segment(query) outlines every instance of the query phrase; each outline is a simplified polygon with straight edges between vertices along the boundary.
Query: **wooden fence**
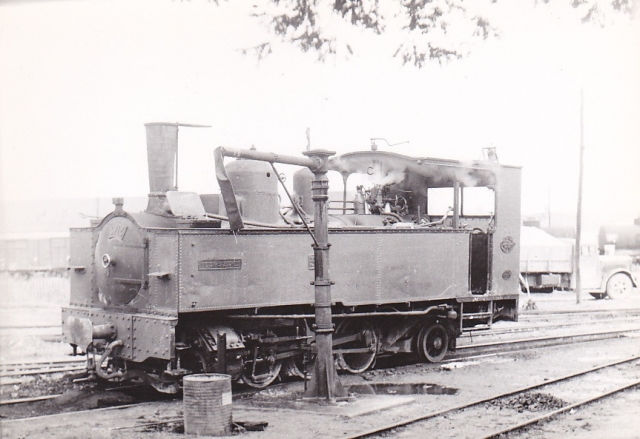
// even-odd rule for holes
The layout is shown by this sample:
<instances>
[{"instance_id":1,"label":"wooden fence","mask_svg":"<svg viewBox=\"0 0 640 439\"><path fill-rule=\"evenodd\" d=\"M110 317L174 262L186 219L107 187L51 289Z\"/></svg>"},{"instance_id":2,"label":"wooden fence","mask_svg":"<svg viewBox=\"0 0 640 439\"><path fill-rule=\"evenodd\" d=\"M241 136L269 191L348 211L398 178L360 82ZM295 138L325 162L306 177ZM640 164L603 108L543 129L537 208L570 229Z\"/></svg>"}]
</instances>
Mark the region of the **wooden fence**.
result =
<instances>
[{"instance_id":1,"label":"wooden fence","mask_svg":"<svg viewBox=\"0 0 640 439\"><path fill-rule=\"evenodd\" d=\"M61 306L68 305L70 293L69 278L66 272L52 272L0 272L0 307L31 306L49 306L54 305Z\"/></svg>"}]
</instances>

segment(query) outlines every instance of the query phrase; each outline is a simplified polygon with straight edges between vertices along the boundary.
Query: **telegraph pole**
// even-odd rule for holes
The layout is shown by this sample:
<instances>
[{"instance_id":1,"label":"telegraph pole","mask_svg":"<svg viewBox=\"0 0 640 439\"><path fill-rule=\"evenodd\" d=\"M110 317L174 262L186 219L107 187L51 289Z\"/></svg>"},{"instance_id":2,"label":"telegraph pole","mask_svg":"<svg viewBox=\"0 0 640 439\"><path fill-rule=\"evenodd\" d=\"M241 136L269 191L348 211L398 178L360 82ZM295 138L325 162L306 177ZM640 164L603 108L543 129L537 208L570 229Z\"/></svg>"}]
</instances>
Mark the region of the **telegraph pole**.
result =
<instances>
[{"instance_id":1,"label":"telegraph pole","mask_svg":"<svg viewBox=\"0 0 640 439\"><path fill-rule=\"evenodd\" d=\"M574 259L576 270L576 303L580 305L581 297L581 272L580 268L581 252L581 236L582 214L582 202L583 180L583 159L584 153L583 114L583 91L581 87L580 94L580 144L579 167L579 175L578 198L577 208L576 229L576 247Z\"/></svg>"}]
</instances>

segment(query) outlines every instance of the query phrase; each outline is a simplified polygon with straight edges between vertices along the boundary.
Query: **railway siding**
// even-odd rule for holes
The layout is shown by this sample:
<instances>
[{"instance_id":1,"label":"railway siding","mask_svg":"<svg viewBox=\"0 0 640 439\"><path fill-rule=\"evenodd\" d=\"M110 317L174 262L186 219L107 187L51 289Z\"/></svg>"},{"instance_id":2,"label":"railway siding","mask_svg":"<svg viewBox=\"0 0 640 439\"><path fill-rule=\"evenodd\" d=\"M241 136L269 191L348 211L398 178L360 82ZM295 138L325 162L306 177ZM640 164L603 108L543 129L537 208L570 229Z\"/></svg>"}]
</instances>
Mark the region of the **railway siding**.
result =
<instances>
[{"instance_id":1,"label":"railway siding","mask_svg":"<svg viewBox=\"0 0 640 439\"><path fill-rule=\"evenodd\" d=\"M288 407L285 402L294 400L302 391L302 383L266 389L251 396L234 394L234 420L255 422L266 421L270 424L264 432L248 432L246 437L258 437L262 439L285 437L341 437L356 436L366 430L475 401L543 382L616 359L639 354L636 338L621 338L537 349L468 361L465 367L448 369L440 365L415 364L383 370L368 379L358 376L341 375L341 379L345 385L380 383L426 383L457 390L454 394L410 395L413 402L350 418L340 415L341 407L346 415L350 402L335 405L331 411L323 410L315 405ZM131 437L133 430L138 438L174 438L169 431L144 432L152 423L174 421L181 417L182 403L178 401L153 403L96 412L69 414L26 421L2 421L6 437L69 437L71 430L76 435L117 438ZM463 433L456 437L476 437L480 427L491 422L484 418L486 413L507 413L495 406L483 406L482 418L467 411L455 424L463 426ZM443 432L447 432L454 423L450 417L439 424ZM580 398L576 392L575 398L565 393L556 397L568 403ZM377 395L356 396L358 400L376 401ZM505 416L496 427L510 425ZM435 430L436 437L445 437L439 430ZM552 393L540 389L537 393ZM490 435L491 429L481 431Z\"/></svg>"}]
</instances>

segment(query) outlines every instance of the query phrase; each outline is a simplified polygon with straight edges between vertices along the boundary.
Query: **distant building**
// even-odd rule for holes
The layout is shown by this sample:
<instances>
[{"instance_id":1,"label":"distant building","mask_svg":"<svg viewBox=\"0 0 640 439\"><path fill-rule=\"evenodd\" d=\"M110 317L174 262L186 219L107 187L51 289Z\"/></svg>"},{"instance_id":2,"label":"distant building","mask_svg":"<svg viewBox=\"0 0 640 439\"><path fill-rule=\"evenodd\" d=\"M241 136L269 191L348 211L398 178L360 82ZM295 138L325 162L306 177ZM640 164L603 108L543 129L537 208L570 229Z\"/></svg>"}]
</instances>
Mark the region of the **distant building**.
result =
<instances>
[{"instance_id":1,"label":"distant building","mask_svg":"<svg viewBox=\"0 0 640 439\"><path fill-rule=\"evenodd\" d=\"M4 234L0 235L0 271L32 271L58 269L68 267L69 249L69 232L49 233L38 233Z\"/></svg>"},{"instance_id":2,"label":"distant building","mask_svg":"<svg viewBox=\"0 0 640 439\"><path fill-rule=\"evenodd\" d=\"M0 236L0 271L37 271L62 269L68 267L69 249L69 228L90 226L90 219L103 217L113 210L112 198L97 198L91 199L18 200L0 202L1 225ZM125 209L134 212L143 210L146 205L146 197L125 198Z\"/></svg>"}]
</instances>

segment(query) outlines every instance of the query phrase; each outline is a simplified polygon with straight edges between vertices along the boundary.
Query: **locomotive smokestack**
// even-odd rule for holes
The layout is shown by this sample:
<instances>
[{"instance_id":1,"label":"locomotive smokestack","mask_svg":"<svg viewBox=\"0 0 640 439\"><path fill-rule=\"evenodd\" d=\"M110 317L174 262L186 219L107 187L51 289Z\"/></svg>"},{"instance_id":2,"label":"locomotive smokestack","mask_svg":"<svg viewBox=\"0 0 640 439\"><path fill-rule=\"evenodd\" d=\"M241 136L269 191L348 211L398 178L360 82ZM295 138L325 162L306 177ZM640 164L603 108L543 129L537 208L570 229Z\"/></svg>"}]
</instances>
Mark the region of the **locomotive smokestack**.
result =
<instances>
[{"instance_id":1,"label":"locomotive smokestack","mask_svg":"<svg viewBox=\"0 0 640 439\"><path fill-rule=\"evenodd\" d=\"M163 214L167 213L166 202L166 191L176 190L175 185L175 177L177 153L178 141L178 130L179 124L175 123L149 123L145 125L146 130L149 179L150 190L148 204L146 211L150 213Z\"/></svg>"}]
</instances>

